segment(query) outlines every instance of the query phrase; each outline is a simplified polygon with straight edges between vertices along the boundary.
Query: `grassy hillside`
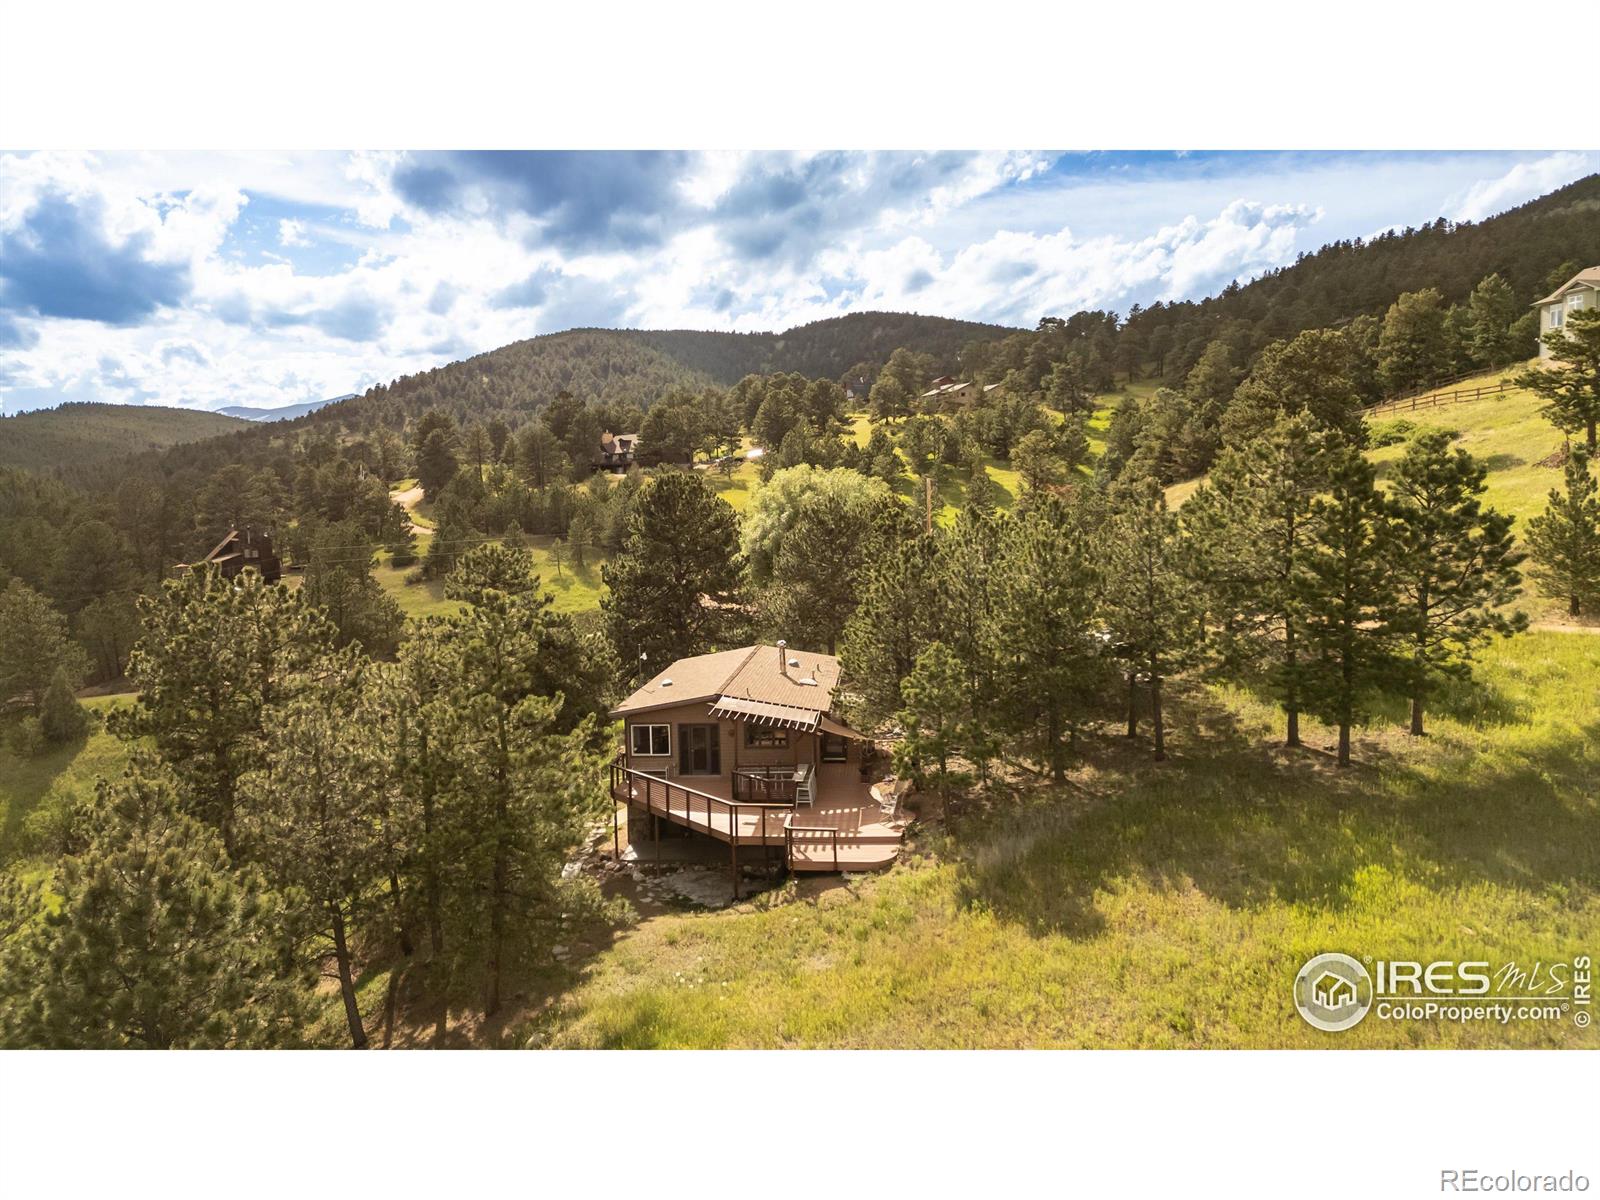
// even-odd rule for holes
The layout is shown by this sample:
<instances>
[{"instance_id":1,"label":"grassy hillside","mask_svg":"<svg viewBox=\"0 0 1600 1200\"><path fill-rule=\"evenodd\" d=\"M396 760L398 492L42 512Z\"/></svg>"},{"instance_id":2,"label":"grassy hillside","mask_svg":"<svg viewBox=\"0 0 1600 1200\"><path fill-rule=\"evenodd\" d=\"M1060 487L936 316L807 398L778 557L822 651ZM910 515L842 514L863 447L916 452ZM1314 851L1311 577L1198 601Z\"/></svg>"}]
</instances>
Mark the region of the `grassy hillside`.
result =
<instances>
[{"instance_id":1,"label":"grassy hillside","mask_svg":"<svg viewBox=\"0 0 1600 1200\"><path fill-rule=\"evenodd\" d=\"M1600 638L1543 632L1495 648L1482 668L1486 691L1448 696L1427 742L1405 738L1398 708L1359 738L1355 771L1330 770L1332 731L1313 725L1306 752L1281 751L1276 713L1246 694L1196 685L1173 702L1175 761L1159 768L1114 737L1098 743L1064 789L1030 781L990 817L964 823L954 836L922 832L910 861L883 876L848 882L814 880L727 912L658 914L549 981L571 990L541 1015L513 1026L509 1041L572 1047L1156 1047L1597 1046L1596 1034L1565 1023L1503 1026L1369 1020L1341 1036L1315 1032L1294 1014L1289 991L1296 968L1314 952L1530 960L1580 952L1600 939L1600 695L1573 682L1600 678Z\"/></svg>"},{"instance_id":2,"label":"grassy hillside","mask_svg":"<svg viewBox=\"0 0 1600 1200\"><path fill-rule=\"evenodd\" d=\"M69 806L75 798L92 793L96 778L117 774L126 760L125 744L105 732L98 720L86 738L55 748L35 759L18 759L0 745L0 865L6 864L27 850L28 817ZM129 702L126 696L91 697L83 703L101 718L113 707Z\"/></svg>"},{"instance_id":3,"label":"grassy hillside","mask_svg":"<svg viewBox=\"0 0 1600 1200\"><path fill-rule=\"evenodd\" d=\"M1488 466L1484 503L1516 518L1518 530L1545 508L1549 491L1562 485L1561 469L1544 463L1561 449L1565 439L1539 412L1542 401L1529 391L1515 388L1480 399L1405 412L1388 413L1369 422L1369 429L1375 434L1404 435L1414 430L1444 428L1458 434L1455 444L1466 449ZM1405 452L1404 440L1369 451L1366 457L1377 466L1380 485ZM1526 588L1521 606L1538 620L1560 619L1565 608ZM1201 484L1200 478L1175 484L1166 489L1169 503L1179 507ZM1522 366L1472 379L1461 387L1488 386L1515 375Z\"/></svg>"},{"instance_id":4,"label":"grassy hillside","mask_svg":"<svg viewBox=\"0 0 1600 1200\"><path fill-rule=\"evenodd\" d=\"M13 466L45 471L91 465L138 452L163 449L246 428L250 422L217 413L165 407L85 403L77 403L0 418L0 467Z\"/></svg>"}]
</instances>

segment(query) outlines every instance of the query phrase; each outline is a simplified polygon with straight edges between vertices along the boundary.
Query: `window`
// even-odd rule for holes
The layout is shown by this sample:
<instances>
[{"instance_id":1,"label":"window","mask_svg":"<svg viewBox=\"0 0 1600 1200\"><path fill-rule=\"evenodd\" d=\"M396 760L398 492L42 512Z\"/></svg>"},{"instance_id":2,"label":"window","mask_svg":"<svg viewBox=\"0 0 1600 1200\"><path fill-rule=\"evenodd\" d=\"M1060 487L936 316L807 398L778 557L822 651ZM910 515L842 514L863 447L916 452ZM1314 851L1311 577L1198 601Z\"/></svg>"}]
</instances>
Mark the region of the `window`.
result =
<instances>
[{"instance_id":1,"label":"window","mask_svg":"<svg viewBox=\"0 0 1600 1200\"><path fill-rule=\"evenodd\" d=\"M1567 304L1570 309L1579 309L1583 307L1584 297L1582 293L1572 293L1567 298Z\"/></svg>"},{"instance_id":2,"label":"window","mask_svg":"<svg viewBox=\"0 0 1600 1200\"><path fill-rule=\"evenodd\" d=\"M745 746L749 748L783 748L789 745L788 730L784 728L745 724Z\"/></svg>"},{"instance_id":3,"label":"window","mask_svg":"<svg viewBox=\"0 0 1600 1200\"><path fill-rule=\"evenodd\" d=\"M1563 324L1563 310L1558 306L1552 306L1550 309L1550 324L1551 328L1560 328Z\"/></svg>"},{"instance_id":4,"label":"window","mask_svg":"<svg viewBox=\"0 0 1600 1200\"><path fill-rule=\"evenodd\" d=\"M666 724L636 724L630 726L630 751L633 756L666 756L671 754L670 739L670 726Z\"/></svg>"}]
</instances>

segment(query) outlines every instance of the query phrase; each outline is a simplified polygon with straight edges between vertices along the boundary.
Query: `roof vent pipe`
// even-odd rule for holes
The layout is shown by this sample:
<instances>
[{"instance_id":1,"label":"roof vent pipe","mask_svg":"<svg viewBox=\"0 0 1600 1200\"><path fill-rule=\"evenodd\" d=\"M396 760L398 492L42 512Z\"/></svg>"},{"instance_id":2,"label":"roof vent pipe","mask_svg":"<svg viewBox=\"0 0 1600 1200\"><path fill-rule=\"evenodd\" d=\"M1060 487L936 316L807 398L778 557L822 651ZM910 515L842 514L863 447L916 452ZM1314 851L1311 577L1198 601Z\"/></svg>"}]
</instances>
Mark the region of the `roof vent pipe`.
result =
<instances>
[{"instance_id":1,"label":"roof vent pipe","mask_svg":"<svg viewBox=\"0 0 1600 1200\"><path fill-rule=\"evenodd\" d=\"M780 670L787 678L787 666L786 641L781 639L777 641L777 646L779 658Z\"/></svg>"}]
</instances>

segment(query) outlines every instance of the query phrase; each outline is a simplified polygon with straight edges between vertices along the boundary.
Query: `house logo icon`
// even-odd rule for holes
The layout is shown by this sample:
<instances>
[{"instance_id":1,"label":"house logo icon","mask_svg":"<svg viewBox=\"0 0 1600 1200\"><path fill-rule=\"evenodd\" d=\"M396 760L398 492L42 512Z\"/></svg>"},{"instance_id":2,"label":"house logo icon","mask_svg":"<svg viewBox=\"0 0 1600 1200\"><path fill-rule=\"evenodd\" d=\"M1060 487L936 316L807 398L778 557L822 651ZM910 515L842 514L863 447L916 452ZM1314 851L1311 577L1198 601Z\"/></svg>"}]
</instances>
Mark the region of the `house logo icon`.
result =
<instances>
[{"instance_id":1,"label":"house logo icon","mask_svg":"<svg viewBox=\"0 0 1600 1200\"><path fill-rule=\"evenodd\" d=\"M1293 989L1295 1005L1301 1016L1315 1028L1330 1032L1339 1032L1352 1027L1362 1020L1372 1006L1374 991L1370 974L1359 960L1343 953L1325 953L1313 957L1300 970L1295 979Z\"/></svg>"}]
</instances>

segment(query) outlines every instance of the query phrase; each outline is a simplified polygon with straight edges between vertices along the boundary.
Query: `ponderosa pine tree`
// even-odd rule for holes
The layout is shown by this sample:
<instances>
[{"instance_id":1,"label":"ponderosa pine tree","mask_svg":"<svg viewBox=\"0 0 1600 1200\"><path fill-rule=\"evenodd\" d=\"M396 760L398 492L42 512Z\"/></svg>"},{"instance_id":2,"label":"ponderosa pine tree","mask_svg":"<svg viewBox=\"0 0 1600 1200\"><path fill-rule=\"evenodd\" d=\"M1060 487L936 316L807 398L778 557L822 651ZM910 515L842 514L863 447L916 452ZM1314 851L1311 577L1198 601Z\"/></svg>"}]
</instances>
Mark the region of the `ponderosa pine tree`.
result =
<instances>
[{"instance_id":1,"label":"ponderosa pine tree","mask_svg":"<svg viewBox=\"0 0 1600 1200\"><path fill-rule=\"evenodd\" d=\"M920 777L929 760L937 763L940 783L947 777L949 756L962 748L964 730L970 710L963 668L955 655L942 642L934 641L920 653L911 672L902 683L904 706L895 717L905 734L894 749L895 769L903 775Z\"/></svg>"},{"instance_id":2,"label":"ponderosa pine tree","mask_svg":"<svg viewBox=\"0 0 1600 1200\"><path fill-rule=\"evenodd\" d=\"M513 591L482 585L459 614L424 623L413 638L429 644L421 653L432 656L434 694L419 697L418 724L428 731L435 809L426 852L440 868L435 877L441 892L442 949L454 978L479 977L484 1015L499 1011L506 974L535 960L554 940L562 913L573 914L598 896L588 881L564 879L562 870L586 823L601 811L601 762L593 717L586 718L568 733L558 731L563 697L541 690L540 657L549 620L547 598L532 589ZM470 574L476 560L506 550L485 546L468 554L464 566ZM487 580L503 573L491 568L475 574Z\"/></svg>"},{"instance_id":3,"label":"ponderosa pine tree","mask_svg":"<svg viewBox=\"0 0 1600 1200\"><path fill-rule=\"evenodd\" d=\"M1195 541L1212 626L1225 669L1244 676L1262 675L1286 715L1285 745L1301 746L1299 723L1307 667L1300 593L1296 586L1312 545L1311 511L1314 498L1326 488L1338 440L1305 414L1279 420L1268 432L1248 444L1225 450L1205 483L1182 508L1182 520Z\"/></svg>"},{"instance_id":4,"label":"ponderosa pine tree","mask_svg":"<svg viewBox=\"0 0 1600 1200\"><path fill-rule=\"evenodd\" d=\"M1498 273L1484 277L1475 287L1468 301L1471 328L1470 332L1471 350L1477 361L1489 367L1501 367L1513 360L1516 342L1511 327L1521 314L1513 289Z\"/></svg>"},{"instance_id":5,"label":"ponderosa pine tree","mask_svg":"<svg viewBox=\"0 0 1600 1200\"><path fill-rule=\"evenodd\" d=\"M599 602L612 643L625 667L636 667L644 654L650 663L664 663L727 645L742 626L744 568L736 514L698 474L668 471L649 480L629 507L621 552L601 569L606 592Z\"/></svg>"},{"instance_id":6,"label":"ponderosa pine tree","mask_svg":"<svg viewBox=\"0 0 1600 1200\"><path fill-rule=\"evenodd\" d=\"M825 491L809 498L779 541L768 586L762 594L762 606L769 626L792 645L819 648L834 654L869 570L906 522L905 506L874 481L866 481L851 471L839 471L878 490L853 500L837 491Z\"/></svg>"},{"instance_id":7,"label":"ponderosa pine tree","mask_svg":"<svg viewBox=\"0 0 1600 1200\"><path fill-rule=\"evenodd\" d=\"M341 523L325 527L315 538L301 589L308 603L322 612L336 630L335 644L341 646L357 643L371 656L392 655L399 641L405 620L403 611L372 576L370 566L373 546L357 529Z\"/></svg>"},{"instance_id":8,"label":"ponderosa pine tree","mask_svg":"<svg viewBox=\"0 0 1600 1200\"><path fill-rule=\"evenodd\" d=\"M1397 653L1399 596L1395 573L1397 554L1385 501L1375 485L1373 469L1353 447L1340 450L1329 475L1327 492L1312 499L1308 522L1311 537L1309 550L1291 583L1304 624L1306 649L1311 653L1303 679L1306 708L1338 727L1338 766L1350 766L1351 727L1364 716L1362 702L1371 690L1404 681L1404 670Z\"/></svg>"},{"instance_id":9,"label":"ponderosa pine tree","mask_svg":"<svg viewBox=\"0 0 1600 1200\"><path fill-rule=\"evenodd\" d=\"M848 682L846 702L853 720L868 731L888 720L903 706L901 683L910 674L921 651L940 636L940 613L937 605L939 569L935 542L929 537L919 536L900 540L874 564L863 585L859 604L845 626L840 648L841 670Z\"/></svg>"},{"instance_id":10,"label":"ponderosa pine tree","mask_svg":"<svg viewBox=\"0 0 1600 1200\"><path fill-rule=\"evenodd\" d=\"M1424 707L1433 682L1438 676L1469 678L1475 651L1493 636L1509 636L1527 627L1526 614L1502 610L1519 595L1521 551L1516 550L1511 518L1481 506L1487 468L1464 450L1450 450L1451 434L1434 429L1416 436L1395 469L1388 494L1395 549L1393 583L1398 586L1400 606L1395 618L1408 654L1412 735L1424 734Z\"/></svg>"},{"instance_id":11,"label":"ponderosa pine tree","mask_svg":"<svg viewBox=\"0 0 1600 1200\"><path fill-rule=\"evenodd\" d=\"M216 831L186 814L170 774L138 758L128 773L115 782L101 782L96 800L83 815L82 850L62 860L50 885L59 901L0 944L0 1044L16 1047L91 1048L254 1048L299 1045L310 1016L311 976L291 949L297 932L293 913L252 867L235 871Z\"/></svg>"},{"instance_id":12,"label":"ponderosa pine tree","mask_svg":"<svg viewBox=\"0 0 1600 1200\"><path fill-rule=\"evenodd\" d=\"M1597 450L1597 427L1600 423L1600 309L1579 309L1567 314L1564 327L1551 330L1543 335L1543 341L1550 352L1550 359L1518 375L1516 383L1533 391L1546 401L1543 412L1557 428L1567 433L1584 432L1587 449L1592 456Z\"/></svg>"},{"instance_id":13,"label":"ponderosa pine tree","mask_svg":"<svg viewBox=\"0 0 1600 1200\"><path fill-rule=\"evenodd\" d=\"M994 755L992 710L997 693L993 623L1002 519L989 509L969 502L938 542L937 601L943 640L962 669L966 701L965 752L984 775L989 761Z\"/></svg>"},{"instance_id":14,"label":"ponderosa pine tree","mask_svg":"<svg viewBox=\"0 0 1600 1200\"><path fill-rule=\"evenodd\" d=\"M18 579L13 579L0 593L0 702L18 698L37 708L57 671L65 668L74 687L82 679L86 666L83 652L69 637L65 618L53 608L47 598Z\"/></svg>"},{"instance_id":15,"label":"ponderosa pine tree","mask_svg":"<svg viewBox=\"0 0 1600 1200\"><path fill-rule=\"evenodd\" d=\"M240 779L241 841L249 860L262 866L277 889L304 901L304 927L319 934L313 962L331 950L353 1047L361 1050L369 1044L356 993L351 934L362 898L380 877L386 862L384 830L390 748L376 739L379 723L361 711L366 691L362 658L350 650L324 661L314 687L274 711L270 746L263 768Z\"/></svg>"},{"instance_id":16,"label":"ponderosa pine tree","mask_svg":"<svg viewBox=\"0 0 1600 1200\"><path fill-rule=\"evenodd\" d=\"M1528 523L1527 539L1532 562L1529 571L1546 595L1567 600L1569 615L1576 616L1600 603L1600 501L1589 455L1582 447L1569 446L1565 470L1565 491L1551 489L1545 511Z\"/></svg>"},{"instance_id":17,"label":"ponderosa pine tree","mask_svg":"<svg viewBox=\"0 0 1600 1200\"><path fill-rule=\"evenodd\" d=\"M1104 674L1094 628L1102 580L1097 564L1101 556L1085 506L1048 495L1003 525L993 626L997 674L1001 692L997 709L1013 733L1035 736L1053 780L1065 781L1066 737L1074 732L1088 700L1100 689Z\"/></svg>"},{"instance_id":18,"label":"ponderosa pine tree","mask_svg":"<svg viewBox=\"0 0 1600 1200\"><path fill-rule=\"evenodd\" d=\"M1433 383L1445 375L1450 365L1443 296L1437 289L1430 287L1414 292L1401 294L1385 313L1377 350L1379 368L1390 393Z\"/></svg>"},{"instance_id":19,"label":"ponderosa pine tree","mask_svg":"<svg viewBox=\"0 0 1600 1200\"><path fill-rule=\"evenodd\" d=\"M1118 499L1107 531L1104 616L1112 640L1129 662L1131 674L1142 674L1150 702L1153 730L1153 758L1160 762L1166 758L1162 690L1166 678L1196 660L1200 652L1200 619L1203 607L1199 588L1193 578L1192 555L1176 515L1168 509L1163 490L1155 480L1146 478L1127 488Z\"/></svg>"},{"instance_id":20,"label":"ponderosa pine tree","mask_svg":"<svg viewBox=\"0 0 1600 1200\"><path fill-rule=\"evenodd\" d=\"M128 741L148 737L179 780L179 794L195 815L218 830L231 856L235 850L235 815L239 777L263 766L274 708L291 702L310 682L309 672L334 647L335 629L301 594L247 572L231 582L212 570L196 570L166 584L160 593L141 602L145 634L130 660L129 674L140 690L135 703L112 714L109 727Z\"/></svg>"}]
</instances>

